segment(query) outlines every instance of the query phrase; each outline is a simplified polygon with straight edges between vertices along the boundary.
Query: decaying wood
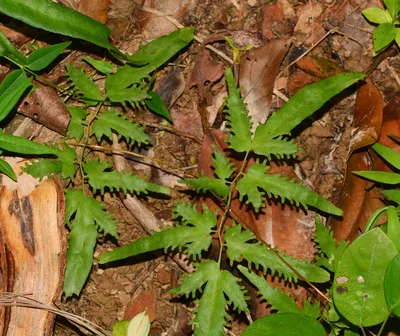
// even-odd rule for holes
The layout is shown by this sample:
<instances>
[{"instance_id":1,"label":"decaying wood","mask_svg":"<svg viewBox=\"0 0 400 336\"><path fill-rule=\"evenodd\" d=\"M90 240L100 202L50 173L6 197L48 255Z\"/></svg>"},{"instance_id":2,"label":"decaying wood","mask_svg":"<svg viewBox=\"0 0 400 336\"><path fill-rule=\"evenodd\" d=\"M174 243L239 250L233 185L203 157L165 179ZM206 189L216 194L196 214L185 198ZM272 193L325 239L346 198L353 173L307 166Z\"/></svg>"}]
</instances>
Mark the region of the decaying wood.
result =
<instances>
[{"instance_id":1,"label":"decaying wood","mask_svg":"<svg viewBox=\"0 0 400 336\"><path fill-rule=\"evenodd\" d=\"M30 298L51 306L61 298L65 261L66 241L64 225L64 198L62 189L58 182L52 180L36 185L28 183L26 175L21 175L18 183L14 183L4 177L0 192L0 285L3 292L30 294ZM22 307L0 307L0 334L9 336L34 335L52 335L55 315L46 310L34 309Z\"/></svg>"}]
</instances>

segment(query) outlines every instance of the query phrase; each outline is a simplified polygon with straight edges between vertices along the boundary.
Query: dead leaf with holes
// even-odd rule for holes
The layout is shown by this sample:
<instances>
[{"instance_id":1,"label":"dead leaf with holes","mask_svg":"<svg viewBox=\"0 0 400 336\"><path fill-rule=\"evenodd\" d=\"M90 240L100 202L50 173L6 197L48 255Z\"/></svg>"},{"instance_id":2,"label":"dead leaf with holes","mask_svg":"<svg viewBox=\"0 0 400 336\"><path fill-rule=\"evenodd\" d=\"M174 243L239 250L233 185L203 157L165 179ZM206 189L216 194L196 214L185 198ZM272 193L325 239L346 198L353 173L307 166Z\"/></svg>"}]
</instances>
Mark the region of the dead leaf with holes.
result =
<instances>
[{"instance_id":1,"label":"dead leaf with holes","mask_svg":"<svg viewBox=\"0 0 400 336\"><path fill-rule=\"evenodd\" d=\"M242 94L245 98L245 103L248 103L247 107L253 123L253 131L259 123L264 123L267 119L270 113L272 98L276 77L278 73L280 65L291 43L290 39L272 40L259 48L249 51L241 58L239 83L242 89Z\"/></svg>"}]
</instances>

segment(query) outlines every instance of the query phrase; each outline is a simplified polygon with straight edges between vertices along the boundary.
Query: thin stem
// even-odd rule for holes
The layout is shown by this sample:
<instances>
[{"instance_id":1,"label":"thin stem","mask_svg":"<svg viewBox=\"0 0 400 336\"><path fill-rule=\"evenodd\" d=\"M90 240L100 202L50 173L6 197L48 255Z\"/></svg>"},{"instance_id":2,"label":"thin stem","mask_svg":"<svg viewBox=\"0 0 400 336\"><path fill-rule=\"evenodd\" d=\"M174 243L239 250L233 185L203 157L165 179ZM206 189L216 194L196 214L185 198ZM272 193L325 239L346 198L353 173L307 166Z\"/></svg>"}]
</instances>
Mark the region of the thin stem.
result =
<instances>
[{"instance_id":1,"label":"thin stem","mask_svg":"<svg viewBox=\"0 0 400 336\"><path fill-rule=\"evenodd\" d=\"M173 165L165 161L154 158L136 153L127 150L117 149L102 146L98 145L91 145L83 143L80 143L68 142L68 145L79 147L89 148L95 150L105 152L110 152L116 154L126 155L133 156L147 160L153 161L167 166L175 170L181 171L184 172L184 177L192 178L196 177L192 174L190 174L186 172L187 168L184 168Z\"/></svg>"},{"instance_id":2,"label":"thin stem","mask_svg":"<svg viewBox=\"0 0 400 336\"><path fill-rule=\"evenodd\" d=\"M237 180L240 178L247 164L247 159L249 154L249 150L246 153L240 169L238 173L235 177L230 186L229 193L225 209L220 221L219 222L218 233L218 237L220 245L218 264L220 265L222 259L222 255L224 243L222 237L221 237L224 224L226 218L229 211L230 211L230 207L232 199L232 196L235 189Z\"/></svg>"},{"instance_id":3,"label":"thin stem","mask_svg":"<svg viewBox=\"0 0 400 336\"><path fill-rule=\"evenodd\" d=\"M97 107L97 108L93 117L89 120L87 124L85 138L84 143L82 146L82 151L81 156L79 161L79 165L82 179L82 191L85 195L85 191L84 176L85 176L83 167L83 163L85 155L85 151L88 145L90 130L91 123L95 120L103 104L102 101Z\"/></svg>"},{"instance_id":4,"label":"thin stem","mask_svg":"<svg viewBox=\"0 0 400 336\"><path fill-rule=\"evenodd\" d=\"M387 322L391 315L391 312L387 317L382 324L380 329L377 335L377 336L381 336L385 328L385 326Z\"/></svg>"}]
</instances>

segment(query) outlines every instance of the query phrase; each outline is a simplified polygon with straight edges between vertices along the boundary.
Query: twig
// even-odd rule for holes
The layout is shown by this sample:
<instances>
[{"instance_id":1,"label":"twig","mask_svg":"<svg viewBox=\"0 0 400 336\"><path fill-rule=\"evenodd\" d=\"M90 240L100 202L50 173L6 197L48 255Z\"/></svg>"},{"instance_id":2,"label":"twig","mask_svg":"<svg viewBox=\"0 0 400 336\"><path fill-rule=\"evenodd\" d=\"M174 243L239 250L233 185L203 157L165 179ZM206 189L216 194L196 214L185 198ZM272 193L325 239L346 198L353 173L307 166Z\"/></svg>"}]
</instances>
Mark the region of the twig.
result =
<instances>
[{"instance_id":1,"label":"twig","mask_svg":"<svg viewBox=\"0 0 400 336\"><path fill-rule=\"evenodd\" d=\"M70 321L92 332L93 334L101 336L111 336L111 334L102 328L90 321L77 315L67 312L61 310L53 307L31 298L26 295L28 294L20 294L5 292L0 292L0 306L11 306L24 307L28 308L45 310L64 317Z\"/></svg>"}]
</instances>

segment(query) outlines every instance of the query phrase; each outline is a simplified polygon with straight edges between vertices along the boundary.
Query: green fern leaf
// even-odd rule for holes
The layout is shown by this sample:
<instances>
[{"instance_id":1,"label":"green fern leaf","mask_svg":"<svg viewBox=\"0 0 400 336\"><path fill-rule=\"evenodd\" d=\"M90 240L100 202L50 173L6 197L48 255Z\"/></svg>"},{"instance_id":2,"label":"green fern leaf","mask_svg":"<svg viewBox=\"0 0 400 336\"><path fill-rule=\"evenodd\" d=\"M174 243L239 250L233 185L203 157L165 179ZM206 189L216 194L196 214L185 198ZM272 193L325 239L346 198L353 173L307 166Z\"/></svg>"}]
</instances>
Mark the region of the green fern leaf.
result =
<instances>
[{"instance_id":1,"label":"green fern leaf","mask_svg":"<svg viewBox=\"0 0 400 336\"><path fill-rule=\"evenodd\" d=\"M106 79L105 84L106 91L108 95L113 95L122 89L127 88L133 84L140 84L146 79L150 79L150 73L156 70L155 66L147 66L136 68L126 65L117 70L114 74L108 75Z\"/></svg>"},{"instance_id":2,"label":"green fern leaf","mask_svg":"<svg viewBox=\"0 0 400 336\"><path fill-rule=\"evenodd\" d=\"M65 191L66 199L66 223L70 223L73 215L76 214L71 226L71 230L69 244L67 254L67 265L64 282L64 291L67 297L76 294L78 296L90 272L92 266L94 249L97 237L97 227L106 233L118 238L117 230L118 228L111 215L107 214L103 209L103 205L92 198L86 197L84 193L77 190L70 189Z\"/></svg>"},{"instance_id":3,"label":"green fern leaf","mask_svg":"<svg viewBox=\"0 0 400 336\"><path fill-rule=\"evenodd\" d=\"M316 230L314 234L314 240L317 244L318 249L327 257L317 260L317 264L325 267L333 272L335 271L338 263L347 245L345 241L340 241L338 245L330 229L323 224L319 216L316 216Z\"/></svg>"},{"instance_id":4,"label":"green fern leaf","mask_svg":"<svg viewBox=\"0 0 400 336\"><path fill-rule=\"evenodd\" d=\"M321 308L319 302L317 301L314 303L312 303L308 300L304 300L303 302L303 306L302 310L303 314L307 315L316 319L320 317L321 315Z\"/></svg>"},{"instance_id":5,"label":"green fern leaf","mask_svg":"<svg viewBox=\"0 0 400 336\"><path fill-rule=\"evenodd\" d=\"M184 249L185 254L193 255L195 259L199 257L203 251L208 250L211 244L213 229L216 225L217 221L216 214L211 211L205 204L203 213L199 213L195 208L184 204L178 204L176 210L176 217L182 217L183 223L175 227L171 227L155 233L151 236L142 238L122 247L110 252L107 252L99 256L99 263L102 264L123 259L143 253L160 249Z\"/></svg>"},{"instance_id":6,"label":"green fern leaf","mask_svg":"<svg viewBox=\"0 0 400 336\"><path fill-rule=\"evenodd\" d=\"M267 302L271 306L273 310L276 310L281 313L289 312L302 314L302 310L298 307L294 300L292 299L277 287L273 287L268 283L264 277L258 276L254 273L250 271L246 268L240 265L237 265L240 271L253 285L257 287L261 295Z\"/></svg>"},{"instance_id":7,"label":"green fern leaf","mask_svg":"<svg viewBox=\"0 0 400 336\"><path fill-rule=\"evenodd\" d=\"M40 160L35 160L25 164L26 165L20 169L29 174L35 178L39 178L40 182L44 177L49 177L52 175L56 175L62 171L62 164L59 160L43 159L38 159Z\"/></svg>"},{"instance_id":8,"label":"green fern leaf","mask_svg":"<svg viewBox=\"0 0 400 336\"><path fill-rule=\"evenodd\" d=\"M267 141L260 141L259 138L255 137L253 143L253 151L257 154L266 156L271 161L271 155L275 155L278 159L282 159L286 157L290 157L295 155L300 149L294 142L282 138L270 139Z\"/></svg>"},{"instance_id":9,"label":"green fern leaf","mask_svg":"<svg viewBox=\"0 0 400 336\"><path fill-rule=\"evenodd\" d=\"M67 135L69 138L73 138L79 141L81 140L84 134L84 129L83 122L85 119L88 113L83 109L75 106L68 106L67 108L71 116L69 125L68 126L68 131Z\"/></svg>"},{"instance_id":10,"label":"green fern leaf","mask_svg":"<svg viewBox=\"0 0 400 336\"><path fill-rule=\"evenodd\" d=\"M231 162L230 163L228 158L219 151L215 145L213 145L214 155L212 159L214 171L217 177L222 180L228 180L235 170L234 166Z\"/></svg>"},{"instance_id":11,"label":"green fern leaf","mask_svg":"<svg viewBox=\"0 0 400 336\"><path fill-rule=\"evenodd\" d=\"M113 171L105 171L111 167L106 161L99 162L98 158L84 163L83 167L88 179L89 184L95 191L100 190L102 195L104 194L104 190L107 186L112 192L114 189L118 191L121 190L126 194L128 192L134 192L138 194L142 193L147 194L148 191L165 194L170 194L170 189L163 186L147 182L145 179L127 172Z\"/></svg>"},{"instance_id":12,"label":"green fern leaf","mask_svg":"<svg viewBox=\"0 0 400 336\"><path fill-rule=\"evenodd\" d=\"M218 196L225 198L229 195L229 188L223 180L202 176L193 179L189 179L179 180L180 183L184 183L189 185L199 191L204 190L202 191L207 191L211 190L215 192Z\"/></svg>"},{"instance_id":13,"label":"green fern leaf","mask_svg":"<svg viewBox=\"0 0 400 336\"><path fill-rule=\"evenodd\" d=\"M140 104L144 104L146 99L150 98L148 93L148 89L141 86L134 86L129 88L121 88L117 91L108 91L107 93L109 98L111 102L118 102L125 106L126 106L125 102L129 102L133 108L137 107Z\"/></svg>"},{"instance_id":14,"label":"green fern leaf","mask_svg":"<svg viewBox=\"0 0 400 336\"><path fill-rule=\"evenodd\" d=\"M344 214L342 211L324 198L305 187L296 183L293 181L281 176L281 174L265 174L269 167L259 163L254 163L248 170L244 177L238 182L237 187L239 191L241 200L246 195L248 199L247 203L252 203L257 212L263 204L263 198L259 188L263 189L268 196L280 197L283 204L286 199L298 206L301 204L305 207L312 206L325 212L340 216Z\"/></svg>"},{"instance_id":15,"label":"green fern leaf","mask_svg":"<svg viewBox=\"0 0 400 336\"><path fill-rule=\"evenodd\" d=\"M230 129L228 141L230 145L229 147L238 152L247 152L252 149L251 138L251 122L248 116L246 108L240 93L240 89L236 87L236 86L231 68L226 68L226 78L228 86L228 95L226 102L228 117L228 122Z\"/></svg>"},{"instance_id":16,"label":"green fern leaf","mask_svg":"<svg viewBox=\"0 0 400 336\"><path fill-rule=\"evenodd\" d=\"M123 137L129 142L132 143L137 142L140 146L142 143L146 144L150 141L150 137L144 132L144 129L137 124L133 123L124 116L120 116L118 112L110 110L105 112L100 115L94 123L92 130L92 134L95 134L96 138L100 142L102 137L105 136L111 140L112 138L112 129L118 134L120 138Z\"/></svg>"},{"instance_id":17,"label":"green fern leaf","mask_svg":"<svg viewBox=\"0 0 400 336\"><path fill-rule=\"evenodd\" d=\"M249 231L242 231L241 225L233 224L231 228L227 229L224 236L227 249L227 255L231 262L235 261L240 262L244 259L249 263L249 269L253 263L258 270L260 264L263 268L265 273L270 269L272 274L277 274L284 277L285 280L296 281L299 279L298 275L290 268L271 250L262 245L260 242L249 243L248 241L255 241L255 236ZM329 273L313 264L290 257L282 253L278 253L282 258L303 276L312 282L322 283L328 281L330 277Z\"/></svg>"},{"instance_id":18,"label":"green fern leaf","mask_svg":"<svg viewBox=\"0 0 400 336\"><path fill-rule=\"evenodd\" d=\"M305 119L310 116L324 105L329 100L336 95L359 80L365 77L365 74L359 73L341 73L337 75L306 86L300 90L278 111L272 114L266 123L259 125L256 130L254 138L261 143L266 143L268 140L280 135L290 134L291 131Z\"/></svg>"},{"instance_id":19,"label":"green fern leaf","mask_svg":"<svg viewBox=\"0 0 400 336\"><path fill-rule=\"evenodd\" d=\"M228 325L226 320L230 318L225 309L226 304L232 304L239 312L243 311L248 312L244 287L238 285L239 280L226 270L220 270L218 264L214 261L210 260L198 264L196 272L185 277L178 288L171 290L171 293L179 295L187 295L191 294L194 296L197 290L201 291L202 287L206 284L202 296L198 302L198 307L194 310L195 316L193 323L194 335L199 336L220 336L225 335L223 327Z\"/></svg>"},{"instance_id":20,"label":"green fern leaf","mask_svg":"<svg viewBox=\"0 0 400 336\"><path fill-rule=\"evenodd\" d=\"M98 102L103 100L103 98L99 88L97 86L84 72L73 66L67 63L66 67L68 75L73 84L78 92L82 94L84 99L87 100L87 105L96 105Z\"/></svg>"}]
</instances>

